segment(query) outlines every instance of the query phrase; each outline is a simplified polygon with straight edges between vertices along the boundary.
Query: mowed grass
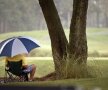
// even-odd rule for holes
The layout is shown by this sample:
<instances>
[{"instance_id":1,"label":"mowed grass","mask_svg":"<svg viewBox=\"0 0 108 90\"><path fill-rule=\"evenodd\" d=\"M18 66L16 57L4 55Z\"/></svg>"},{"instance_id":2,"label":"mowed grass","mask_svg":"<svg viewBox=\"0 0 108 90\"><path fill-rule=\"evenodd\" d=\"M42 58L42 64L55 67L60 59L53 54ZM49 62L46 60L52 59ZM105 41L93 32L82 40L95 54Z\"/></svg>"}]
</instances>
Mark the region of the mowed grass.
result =
<instances>
[{"instance_id":1,"label":"mowed grass","mask_svg":"<svg viewBox=\"0 0 108 90\"><path fill-rule=\"evenodd\" d=\"M41 81L33 82L15 83L11 83L8 85L25 85L44 86L69 86L73 85L82 87L87 88L84 90L92 90L97 87L100 88L102 88L102 90L108 90L108 84L107 86L108 80L108 59L104 60L105 59L101 59L95 60L95 58L91 58L93 59L88 60L88 69L90 73L94 76L97 76L94 78L76 79L57 80L55 81ZM0 35L0 39L1 41L9 37L16 36L30 36L35 38L40 42L41 46L39 49L36 49L36 56L42 56L43 58L40 58L29 60L28 61L29 64L35 64L37 66L37 70L35 76L36 77L41 77L47 75L49 73L54 71L54 64L51 58L45 58L47 56L51 56L51 52L50 39L47 30L41 30L39 31L32 31L16 32L1 34ZM90 28L88 29L87 30L87 35L88 45L88 49L89 53L100 54L108 54L108 32L107 28L99 28L101 29L94 28ZM0 60L0 77L3 77L4 75L4 61L2 60ZM65 32L68 40L69 34L69 30L65 30ZM35 54L34 52L30 52L33 53L31 54L35 56Z\"/></svg>"},{"instance_id":2,"label":"mowed grass","mask_svg":"<svg viewBox=\"0 0 108 90\"><path fill-rule=\"evenodd\" d=\"M43 87L53 87L57 86L63 88L61 89L65 89L67 87L72 87L70 86L74 87L73 86L78 88L80 88L75 90L108 90L108 78L87 78L89 79L85 78L87 79L66 79L62 80L48 81L43 81L29 82L21 82L20 84L20 82L5 84L7 87L7 85L10 86L36 86L40 87L38 86ZM66 90L68 90L67 88ZM69 90L71 90L70 88Z\"/></svg>"},{"instance_id":3,"label":"mowed grass","mask_svg":"<svg viewBox=\"0 0 108 90\"><path fill-rule=\"evenodd\" d=\"M28 57L27 59L27 63L30 64L28 65L35 64L37 68L35 75L35 77L41 77L47 75L49 73L53 72L54 70L54 63L51 57ZM98 58L98 60L94 58L95 59L91 58L88 58L88 64L87 62L88 68L88 69L90 73L91 74L95 77L108 77L108 69L107 71L108 65L108 58L106 58L106 60L103 58L104 59ZM5 64L4 59L0 58L0 77L3 77L5 73L4 70L5 72Z\"/></svg>"},{"instance_id":4,"label":"mowed grass","mask_svg":"<svg viewBox=\"0 0 108 90\"><path fill-rule=\"evenodd\" d=\"M87 41L89 54L93 53L93 54L97 55L98 53L98 56L104 54L107 56L108 56L107 53L108 55L108 45L107 47L108 43L108 32L107 28L87 28ZM39 30L37 31L28 31L16 32L12 32L8 33L0 34L0 39L1 41L7 38L15 36L29 36L35 38L40 42L41 48L37 49L39 50L37 51L40 52L35 55L35 54L36 53L32 52L34 56L36 56L40 55L41 56L51 56L51 45L49 36L48 31L49 30ZM65 33L67 37L68 40L69 38L69 30L65 30Z\"/></svg>"},{"instance_id":5,"label":"mowed grass","mask_svg":"<svg viewBox=\"0 0 108 90\"><path fill-rule=\"evenodd\" d=\"M88 48L89 52L97 51L99 53L107 53L108 55L108 50L107 52L108 48L107 46L108 44L107 40L108 42L108 29L101 28L99 29L87 29L87 36L88 44Z\"/></svg>"},{"instance_id":6,"label":"mowed grass","mask_svg":"<svg viewBox=\"0 0 108 90\"><path fill-rule=\"evenodd\" d=\"M53 61L49 58L49 60L45 60L45 56L44 58L38 58L34 59L36 58L32 59L34 58L29 58L27 59L27 63L28 65L35 64L36 68L37 67L35 75L35 77L40 77L44 76L49 73L54 71L54 65ZM4 59L1 59L0 62L0 77L3 77L5 75L5 71L4 73L5 69L5 64ZM30 60L29 61L29 59L30 59Z\"/></svg>"},{"instance_id":7,"label":"mowed grass","mask_svg":"<svg viewBox=\"0 0 108 90\"><path fill-rule=\"evenodd\" d=\"M108 80L108 60L99 60L99 59L97 60L89 59L87 64L88 64L89 71L93 76L97 76L92 78L72 79L59 80L51 81L43 81L27 82L17 82L5 84L6 85L13 85L17 86L15 85L21 86L19 85L28 86L76 86L86 88L85 90L93 90L93 88L102 88L102 90L108 90L108 84L107 86ZM47 75L49 73L53 72L54 70L54 64L52 58L44 57L45 58L40 57L35 58L31 57L33 58L28 58L28 64L35 64L37 66L37 70L35 76L36 77L41 77ZM4 62L2 59L0 62L0 76L3 76L4 74Z\"/></svg>"}]
</instances>

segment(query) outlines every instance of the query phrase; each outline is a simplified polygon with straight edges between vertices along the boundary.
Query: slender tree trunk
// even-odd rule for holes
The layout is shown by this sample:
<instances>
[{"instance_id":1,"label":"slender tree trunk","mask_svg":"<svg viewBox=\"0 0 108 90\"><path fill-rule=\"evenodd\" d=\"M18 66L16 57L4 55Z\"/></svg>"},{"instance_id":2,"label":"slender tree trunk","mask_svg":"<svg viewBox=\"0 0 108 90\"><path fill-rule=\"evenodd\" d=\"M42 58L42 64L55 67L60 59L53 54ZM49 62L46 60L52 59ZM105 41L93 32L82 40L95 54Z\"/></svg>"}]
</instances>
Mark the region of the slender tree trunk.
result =
<instances>
[{"instance_id":1,"label":"slender tree trunk","mask_svg":"<svg viewBox=\"0 0 108 90\"><path fill-rule=\"evenodd\" d=\"M0 33L4 33L5 32L4 28L5 30L4 23L4 18L0 18Z\"/></svg>"},{"instance_id":2,"label":"slender tree trunk","mask_svg":"<svg viewBox=\"0 0 108 90\"><path fill-rule=\"evenodd\" d=\"M83 64L83 67L86 63L87 59L87 45L86 30L86 20L87 10L88 4L88 0L74 0L73 3L73 13L71 21L70 29L69 42L68 53L69 51L69 63L68 68L69 66L68 70L74 63L73 69L72 67L70 72L72 72L72 74L78 71L76 69L80 68L79 69L78 73L77 72L74 76L73 74L73 77L79 77L78 75L79 72L79 76L80 75L82 71L85 71L83 70L79 70L82 68L84 69L85 68L78 66L82 64ZM72 76L71 74L70 78ZM68 73L69 75L69 70Z\"/></svg>"},{"instance_id":3,"label":"slender tree trunk","mask_svg":"<svg viewBox=\"0 0 108 90\"><path fill-rule=\"evenodd\" d=\"M96 13L96 23L98 29L100 26L100 12L98 10Z\"/></svg>"},{"instance_id":4,"label":"slender tree trunk","mask_svg":"<svg viewBox=\"0 0 108 90\"><path fill-rule=\"evenodd\" d=\"M107 27L108 27L108 14L106 13L104 14L105 18L105 22L104 26Z\"/></svg>"},{"instance_id":5,"label":"slender tree trunk","mask_svg":"<svg viewBox=\"0 0 108 90\"><path fill-rule=\"evenodd\" d=\"M62 26L60 20L58 13L54 4L53 0L39 0L39 3L42 9L42 11L44 15L47 25L51 41L52 51L54 61L56 74L57 78L63 78L63 72L65 68L65 65L64 65L66 61L66 55L67 57L66 49L68 41L67 40Z\"/></svg>"}]
</instances>

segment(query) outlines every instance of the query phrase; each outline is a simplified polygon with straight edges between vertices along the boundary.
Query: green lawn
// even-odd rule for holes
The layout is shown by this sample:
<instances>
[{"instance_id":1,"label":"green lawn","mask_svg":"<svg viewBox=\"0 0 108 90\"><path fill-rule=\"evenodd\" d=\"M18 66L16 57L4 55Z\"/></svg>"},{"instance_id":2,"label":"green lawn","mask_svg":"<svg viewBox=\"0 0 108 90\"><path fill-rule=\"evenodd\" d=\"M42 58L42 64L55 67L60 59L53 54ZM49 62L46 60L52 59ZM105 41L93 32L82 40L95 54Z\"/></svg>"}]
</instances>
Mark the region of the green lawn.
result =
<instances>
[{"instance_id":1,"label":"green lawn","mask_svg":"<svg viewBox=\"0 0 108 90\"><path fill-rule=\"evenodd\" d=\"M62 87L73 86L83 88L85 88L80 90L108 90L108 84L107 86L108 82L108 78L90 78L88 79L67 79L63 80L49 81L44 81L30 82L15 83L6 84L9 85L13 85L11 86L15 85L14 86L20 85L18 86L42 86L40 87L45 86L58 86ZM96 89L96 88L100 88L101 89Z\"/></svg>"},{"instance_id":2,"label":"green lawn","mask_svg":"<svg viewBox=\"0 0 108 90\"><path fill-rule=\"evenodd\" d=\"M86 90L93 90L94 88L98 88L97 87L102 89L103 90L108 90L108 85L107 87L108 79L108 78L99 78L95 79L94 78L90 79L75 79L63 80L59 81L61 80L57 81L54 82L55 85L68 86L73 86L82 87ZM53 81L52 84L50 81L51 85L53 85ZM48 84L48 83L47 82L47 84Z\"/></svg>"},{"instance_id":3,"label":"green lawn","mask_svg":"<svg viewBox=\"0 0 108 90\"><path fill-rule=\"evenodd\" d=\"M108 45L107 47L108 43L108 32L107 28L88 28L87 31L88 49L90 55L92 53L96 56L103 55L104 53L104 56L108 56ZM50 40L49 35L47 30L41 30L37 31L30 31L14 32L10 33L0 34L0 40L6 39L6 38L14 36L23 36L27 35L25 36L30 36L35 38L40 42L41 46L38 51L39 53L37 56L40 54L40 56L51 56L51 51ZM69 36L69 30L65 30L65 32L68 40ZM44 52L44 53L41 52L45 51Z\"/></svg>"},{"instance_id":4,"label":"green lawn","mask_svg":"<svg viewBox=\"0 0 108 90\"><path fill-rule=\"evenodd\" d=\"M55 86L60 85L58 86L68 85L72 85L84 87L87 89L85 90L93 90L93 88L98 87L103 89L101 90L108 90L108 84L107 86L108 80L108 58L104 59L105 58L98 58L98 60L94 60L96 59L92 57L93 58L89 58L88 63L88 69L90 73L94 76L97 76L97 78L93 78L77 79L58 80L54 81L42 81L36 82L12 83L8 83L11 85L29 85L51 86ZM35 77L41 77L49 73L54 71L54 66L53 62L51 58L47 58L46 56L51 56L51 52L50 41L48 33L48 31L44 30L46 31L40 30L42 31L36 31L14 32L10 33L0 34L0 40L6 39L6 38L14 36L30 36L35 38L40 42L41 46L41 48L37 49L36 48L36 52L34 52L35 50L31 52L33 56L40 56L44 58L31 58L35 60L28 60L28 63L31 64L36 64L37 68L37 73L36 71ZM89 28L88 30L87 28L87 32L88 48L89 54L92 53L96 56L104 54L104 55L108 56L108 32L107 28L99 28L101 29L93 28ZM4 75L4 61L2 60L0 60L0 77L3 77ZM69 30L65 30L65 32L68 39L69 34ZM43 57L44 56L46 57Z\"/></svg>"},{"instance_id":5,"label":"green lawn","mask_svg":"<svg viewBox=\"0 0 108 90\"><path fill-rule=\"evenodd\" d=\"M41 77L49 73L54 71L54 65L52 61L53 60L49 60L47 61L43 59L45 58L40 59L40 58L37 60L38 59L34 60L27 60L28 62L26 63L31 64L35 64L37 68L37 73L36 71L35 76L40 77ZM0 76L3 77L5 73L4 72L4 60L1 60L0 63Z\"/></svg>"},{"instance_id":6,"label":"green lawn","mask_svg":"<svg viewBox=\"0 0 108 90\"><path fill-rule=\"evenodd\" d=\"M93 90L91 89L98 87L103 89L101 90L108 90L108 84L107 86L108 80L108 60L97 60L89 59L88 62L88 66L90 67L89 70L92 75L96 75L97 76L96 78L92 78L78 79L67 79L63 80L49 81L41 81L31 82L27 82L11 83L5 85L23 85L30 86L28 85L33 86L75 86L87 88L84 90ZM36 71L35 77L41 77L53 71L54 71L54 66L53 62L51 58L42 58L38 57L40 58L27 58L29 59L28 62L30 64L36 64L37 68L37 73ZM0 62L1 63L0 66L0 76L3 76L4 72L3 70L4 68L4 62L2 59Z\"/></svg>"},{"instance_id":7,"label":"green lawn","mask_svg":"<svg viewBox=\"0 0 108 90\"><path fill-rule=\"evenodd\" d=\"M45 57L35 57L37 58L33 57L35 58L31 57L33 58L26 58L28 59L27 62L29 64L35 64L37 67L37 71L35 75L35 77L41 77L49 73L54 71L54 64L52 60L52 58L48 57L49 58ZM108 69L107 71L108 65L108 57L107 60L104 60L104 57L103 60L98 60L100 59L96 60L93 60L95 59L91 58L89 59L87 65L88 63L89 72L96 76L101 77L107 77L108 75ZM4 76L4 60L0 60L0 77Z\"/></svg>"}]
</instances>

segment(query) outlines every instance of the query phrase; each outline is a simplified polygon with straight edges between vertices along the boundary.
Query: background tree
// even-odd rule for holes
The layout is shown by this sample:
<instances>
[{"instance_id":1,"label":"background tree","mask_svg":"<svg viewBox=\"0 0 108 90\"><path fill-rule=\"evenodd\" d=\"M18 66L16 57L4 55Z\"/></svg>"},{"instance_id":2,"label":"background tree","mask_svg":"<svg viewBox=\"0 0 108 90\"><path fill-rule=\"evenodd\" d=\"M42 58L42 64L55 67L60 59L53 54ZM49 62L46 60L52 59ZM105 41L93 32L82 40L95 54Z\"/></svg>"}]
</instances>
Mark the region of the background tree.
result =
<instances>
[{"instance_id":1,"label":"background tree","mask_svg":"<svg viewBox=\"0 0 108 90\"><path fill-rule=\"evenodd\" d=\"M17 31L28 30L32 30L36 29L36 25L38 26L37 29L39 29L40 24L41 26L40 19L41 17L43 20L42 14L40 14L40 9L38 8L40 8L37 1L35 0L0 0L0 17L1 15L0 20L0 28L2 29L0 29L2 33L4 32Z\"/></svg>"},{"instance_id":2,"label":"background tree","mask_svg":"<svg viewBox=\"0 0 108 90\"><path fill-rule=\"evenodd\" d=\"M69 42L69 46L66 37L61 24L59 16L54 3L53 0L39 0L39 3L42 9L42 11L44 15L47 25L51 41L52 51L55 67L56 74L56 78L65 78L80 77L77 75L81 75L78 73L74 74L73 71L75 71L75 68L73 68L74 63L81 64L84 62L86 65L87 55L87 49L86 32L86 17L88 4L88 0L74 0L73 7L73 13L71 22L70 31ZM77 68L80 68L78 65ZM68 48L68 52L67 50Z\"/></svg>"},{"instance_id":3,"label":"background tree","mask_svg":"<svg viewBox=\"0 0 108 90\"><path fill-rule=\"evenodd\" d=\"M38 0L0 0L0 31L1 33L17 31L40 30L46 30L47 28L44 18L42 14L42 12L38 3ZM108 27L108 19L107 21L108 16L107 9L108 7L107 2L108 4L108 0L89 0L88 16L87 23L87 27ZM73 0L54 0L55 5L56 5L61 22L62 25L64 29L68 29L70 25L71 17L73 8L72 6Z\"/></svg>"},{"instance_id":4,"label":"background tree","mask_svg":"<svg viewBox=\"0 0 108 90\"><path fill-rule=\"evenodd\" d=\"M102 10L102 11L104 18L104 23L103 21L104 27L108 27L108 1L106 0L100 0L101 4L100 2Z\"/></svg>"}]
</instances>

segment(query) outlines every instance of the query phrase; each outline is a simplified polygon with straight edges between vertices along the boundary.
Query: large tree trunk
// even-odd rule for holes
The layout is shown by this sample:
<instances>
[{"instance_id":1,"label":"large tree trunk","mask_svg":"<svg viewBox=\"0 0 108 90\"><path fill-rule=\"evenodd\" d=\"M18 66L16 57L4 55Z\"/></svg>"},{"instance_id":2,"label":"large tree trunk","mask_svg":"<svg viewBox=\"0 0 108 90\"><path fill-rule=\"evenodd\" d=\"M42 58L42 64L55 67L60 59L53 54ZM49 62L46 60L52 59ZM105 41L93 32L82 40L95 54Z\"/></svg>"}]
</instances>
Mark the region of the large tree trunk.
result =
<instances>
[{"instance_id":1,"label":"large tree trunk","mask_svg":"<svg viewBox=\"0 0 108 90\"><path fill-rule=\"evenodd\" d=\"M69 78L84 77L85 75L85 73L81 76L82 71L85 71L85 67L87 59L87 48L86 31L86 16L87 12L88 0L74 0L73 12L72 21L71 19L70 33L69 40L69 44L68 46L68 42L64 33L63 28L61 24L60 19L55 6L53 0L39 0L39 3L42 9L47 25L51 41L52 51L55 67L56 74L56 78L60 79L65 78ZM81 64L84 63L83 65ZM68 52L67 50L68 48ZM80 68L82 69L79 69Z\"/></svg>"},{"instance_id":2,"label":"large tree trunk","mask_svg":"<svg viewBox=\"0 0 108 90\"><path fill-rule=\"evenodd\" d=\"M70 72L72 72L73 75L74 72L75 76L74 74L73 77L81 77L79 76L78 76L78 72L80 76L82 72L83 71L85 70L81 70L82 67L82 69L86 68L84 66L86 65L87 57L87 42L86 38L87 40L86 35L86 20L87 10L88 4L88 0L74 0L73 5L73 13L71 21L70 30L69 41L69 45L68 49L69 55L68 54L69 58L68 56L69 62L68 67L69 67L68 69L73 66L73 69L72 67ZM72 76L71 74L70 73L70 78ZM76 70L80 69L79 70L79 71ZM68 73L69 75L69 70Z\"/></svg>"},{"instance_id":3,"label":"large tree trunk","mask_svg":"<svg viewBox=\"0 0 108 90\"><path fill-rule=\"evenodd\" d=\"M53 0L39 0L39 3L42 9L42 11L44 15L47 25L51 41L52 51L52 53L55 65L55 69L57 78L63 78L63 73L65 68L65 64L64 66L66 60L67 52L66 54L66 49L68 41L67 40L62 26L60 20L58 13L54 4Z\"/></svg>"},{"instance_id":4,"label":"large tree trunk","mask_svg":"<svg viewBox=\"0 0 108 90\"><path fill-rule=\"evenodd\" d=\"M80 63L85 62L86 64L87 58L87 45L86 30L86 20L87 10L88 4L88 0L74 0L73 5L73 13L71 21L70 31L69 42L69 53L70 57L74 56L75 60L79 61L77 62Z\"/></svg>"}]
</instances>

